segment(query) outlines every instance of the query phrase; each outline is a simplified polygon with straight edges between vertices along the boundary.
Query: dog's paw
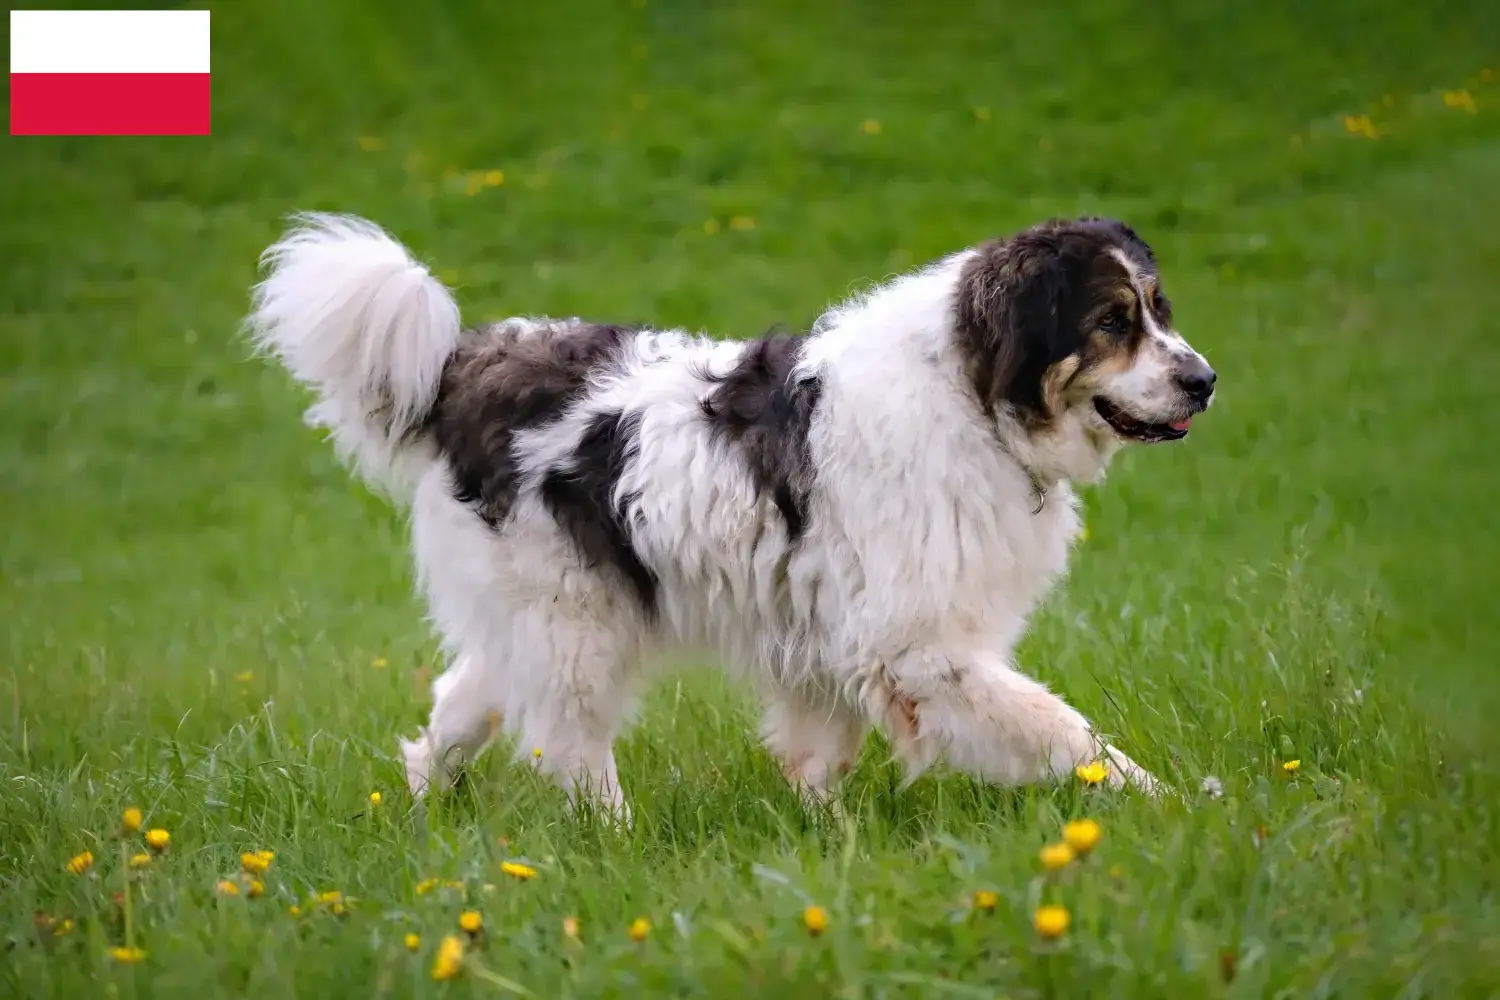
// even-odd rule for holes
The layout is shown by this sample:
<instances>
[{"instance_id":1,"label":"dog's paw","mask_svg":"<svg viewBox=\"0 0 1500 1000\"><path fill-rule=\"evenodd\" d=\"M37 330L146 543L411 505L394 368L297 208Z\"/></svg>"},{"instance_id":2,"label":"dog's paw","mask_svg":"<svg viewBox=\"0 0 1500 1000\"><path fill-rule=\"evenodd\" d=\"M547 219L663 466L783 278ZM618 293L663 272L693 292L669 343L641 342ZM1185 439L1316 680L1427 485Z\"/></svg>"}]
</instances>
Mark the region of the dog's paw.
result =
<instances>
[{"instance_id":1,"label":"dog's paw","mask_svg":"<svg viewBox=\"0 0 1500 1000\"><path fill-rule=\"evenodd\" d=\"M1133 787L1152 797L1160 796L1164 791L1161 782L1117 748L1106 744L1103 749L1108 773L1108 783L1113 787Z\"/></svg>"},{"instance_id":2,"label":"dog's paw","mask_svg":"<svg viewBox=\"0 0 1500 1000\"><path fill-rule=\"evenodd\" d=\"M400 745L404 761L407 784L414 798L421 799L428 792L434 760L425 733L416 740L401 740Z\"/></svg>"}]
</instances>

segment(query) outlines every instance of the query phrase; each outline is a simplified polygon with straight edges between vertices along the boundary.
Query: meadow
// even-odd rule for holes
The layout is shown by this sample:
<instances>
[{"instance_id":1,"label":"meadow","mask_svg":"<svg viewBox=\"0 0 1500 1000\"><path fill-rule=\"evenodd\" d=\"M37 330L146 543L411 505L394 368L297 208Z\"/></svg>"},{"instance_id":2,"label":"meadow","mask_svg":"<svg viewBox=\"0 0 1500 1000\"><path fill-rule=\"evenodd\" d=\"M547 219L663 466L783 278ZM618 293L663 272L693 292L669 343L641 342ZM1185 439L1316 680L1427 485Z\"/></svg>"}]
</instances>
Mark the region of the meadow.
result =
<instances>
[{"instance_id":1,"label":"meadow","mask_svg":"<svg viewBox=\"0 0 1500 1000\"><path fill-rule=\"evenodd\" d=\"M268 1L215 7L211 138L3 138L0 157L0 995L19 997L837 996L842 997L1489 997L1500 995L1500 824L1497 468L1487 449L1500 364L1500 18L1474 2L956 4L560 0L552 4ZM1181 328L1219 371L1219 399L1184 444L1129 451L1085 497L1088 537L1020 652L1020 664L1055 687L1182 795L1153 800L1086 785L1000 790L936 772L907 787L875 737L842 790L843 817L804 809L756 741L747 692L683 663L655 686L618 754L633 827L579 815L503 748L482 758L453 792L418 806L405 791L394 740L422 723L438 654L412 590L402 513L356 482L300 416L307 399L250 352L239 330L258 254L299 208L357 212L386 224L455 287L470 321L525 312L678 325L736 337L798 327L862 284L1050 216L1101 213L1128 219L1155 246ZM1093 852L1049 873L1038 856L1068 821L1088 818L1103 832ZM446 935L466 947L456 977L433 979ZM1050 938L1033 925L1039 906L1066 907L1070 926Z\"/></svg>"}]
</instances>

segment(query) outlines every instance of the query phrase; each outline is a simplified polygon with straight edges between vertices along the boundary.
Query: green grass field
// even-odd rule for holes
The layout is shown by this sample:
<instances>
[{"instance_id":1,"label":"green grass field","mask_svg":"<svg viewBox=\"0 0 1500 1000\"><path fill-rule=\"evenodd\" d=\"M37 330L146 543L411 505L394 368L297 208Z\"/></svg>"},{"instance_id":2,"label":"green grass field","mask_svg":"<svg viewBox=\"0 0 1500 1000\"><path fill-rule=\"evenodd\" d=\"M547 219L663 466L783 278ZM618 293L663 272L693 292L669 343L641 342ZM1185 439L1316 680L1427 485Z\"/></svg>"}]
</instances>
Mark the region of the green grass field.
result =
<instances>
[{"instance_id":1,"label":"green grass field","mask_svg":"<svg viewBox=\"0 0 1500 1000\"><path fill-rule=\"evenodd\" d=\"M270 0L216 7L212 138L0 139L0 621L0 995L22 997L394 996L1489 997L1500 995L1500 778L1496 778L1500 567L1493 512L1500 476L1486 442L1500 412L1500 20L1485 2L1083 4L568 2L547 5ZM1086 498L1089 539L1019 656L1186 797L1155 802L1078 786L1005 791L936 773L905 789L874 738L844 791L845 820L805 812L753 738L754 705L712 672L669 675L620 749L620 770L638 822L628 833L569 813L560 794L496 752L455 792L418 808L404 790L394 740L422 722L436 649L414 600L401 515L355 482L299 416L305 400L237 335L258 255L293 209L353 210L386 224L456 286L469 319L541 311L755 334L774 324L802 326L855 286L1050 215L1102 212L1129 219L1156 246L1182 329L1220 372L1220 400L1184 445L1131 451ZM1065 820L1086 815L1105 831L1092 857L1048 877L1037 858ZM436 948L466 907L481 911L486 928L453 983L429 978ZM142 839L118 834L127 805L171 833L171 848L140 872L126 866ZM260 899L215 895L252 850L275 851ZM1058 941L1039 940L1031 916L1042 902L1067 906L1072 925ZM827 932L813 938L801 922L805 905L826 908ZM502 873L506 859L535 866L530 882ZM128 943L147 955L126 965L107 952ZM1207 775L1223 781L1222 800L1198 793ZM315 895L342 891L343 915Z\"/></svg>"}]
</instances>

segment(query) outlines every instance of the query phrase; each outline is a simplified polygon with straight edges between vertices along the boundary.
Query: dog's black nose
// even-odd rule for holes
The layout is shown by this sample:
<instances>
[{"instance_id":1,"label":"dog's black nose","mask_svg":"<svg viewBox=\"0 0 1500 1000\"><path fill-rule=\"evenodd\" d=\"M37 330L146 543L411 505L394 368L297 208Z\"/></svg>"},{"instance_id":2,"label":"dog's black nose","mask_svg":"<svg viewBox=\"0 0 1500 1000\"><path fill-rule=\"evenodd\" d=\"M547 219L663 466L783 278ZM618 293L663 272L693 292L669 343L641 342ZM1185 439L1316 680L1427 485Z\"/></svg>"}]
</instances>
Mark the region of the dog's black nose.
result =
<instances>
[{"instance_id":1,"label":"dog's black nose","mask_svg":"<svg viewBox=\"0 0 1500 1000\"><path fill-rule=\"evenodd\" d=\"M1205 399L1212 394L1216 380L1216 373L1202 360L1194 360L1178 374L1177 381L1183 391L1196 399Z\"/></svg>"}]
</instances>

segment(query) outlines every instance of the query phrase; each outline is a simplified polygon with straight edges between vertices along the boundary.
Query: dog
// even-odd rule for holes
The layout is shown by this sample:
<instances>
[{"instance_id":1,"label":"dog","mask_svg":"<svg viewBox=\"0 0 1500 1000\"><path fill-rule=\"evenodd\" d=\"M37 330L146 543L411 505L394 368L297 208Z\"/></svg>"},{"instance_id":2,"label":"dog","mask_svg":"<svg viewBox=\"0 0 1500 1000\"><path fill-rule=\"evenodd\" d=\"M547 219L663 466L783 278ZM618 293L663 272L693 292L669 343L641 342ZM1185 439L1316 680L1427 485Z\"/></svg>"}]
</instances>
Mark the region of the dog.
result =
<instances>
[{"instance_id":1,"label":"dog","mask_svg":"<svg viewBox=\"0 0 1500 1000\"><path fill-rule=\"evenodd\" d=\"M1051 781L1098 760L1110 785L1157 790L1155 778L1099 735L1081 714L1014 664L1013 651L1036 604L1063 574L1080 528L1074 485L1096 482L1122 444L1179 440L1215 396L1215 371L1175 330L1153 251L1126 223L1100 217L1052 221L960 251L829 308L806 334L722 341L682 331L525 316L465 329L452 294L398 242L375 224L343 215L301 215L265 254L247 325L255 344L318 394L308 415L370 482L410 505L416 575L450 664L436 681L429 724L402 746L408 783L418 797L483 748L500 727L574 798L627 816L612 749L651 656L670 647L710 650L756 685L765 703L761 739L807 799L828 804L872 727L884 731L909 781L940 759L992 785Z\"/></svg>"}]
</instances>

